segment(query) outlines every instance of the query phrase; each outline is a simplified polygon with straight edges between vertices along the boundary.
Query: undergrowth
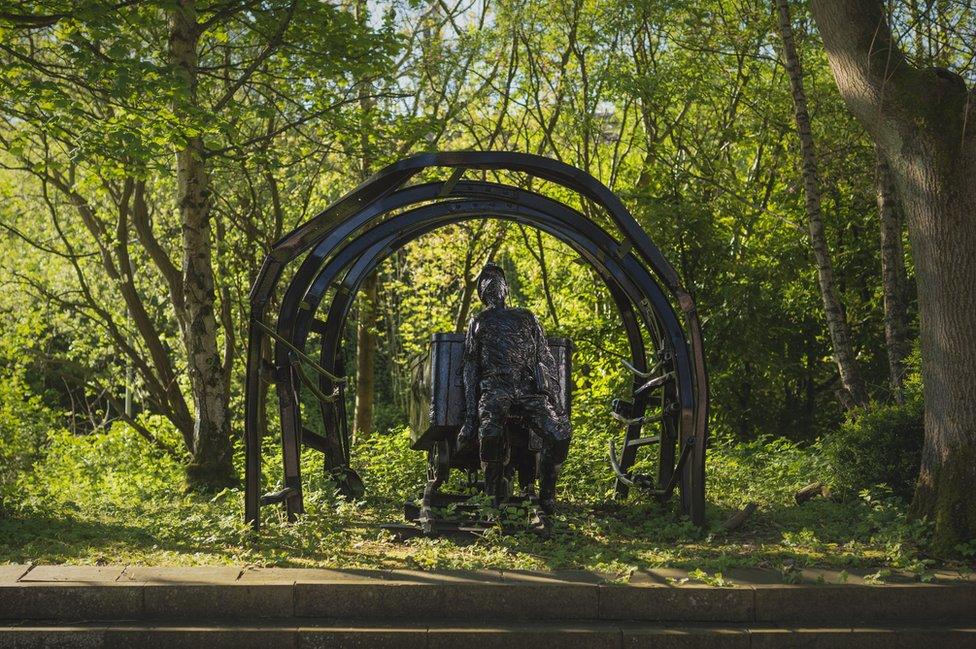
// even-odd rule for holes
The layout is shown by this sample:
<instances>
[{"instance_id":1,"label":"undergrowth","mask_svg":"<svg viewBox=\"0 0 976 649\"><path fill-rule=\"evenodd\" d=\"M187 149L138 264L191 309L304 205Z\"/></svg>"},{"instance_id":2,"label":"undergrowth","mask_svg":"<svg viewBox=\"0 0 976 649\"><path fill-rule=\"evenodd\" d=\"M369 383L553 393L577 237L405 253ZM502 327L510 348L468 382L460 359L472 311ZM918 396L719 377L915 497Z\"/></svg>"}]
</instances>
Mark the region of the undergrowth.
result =
<instances>
[{"instance_id":1,"label":"undergrowth","mask_svg":"<svg viewBox=\"0 0 976 649\"><path fill-rule=\"evenodd\" d=\"M365 568L440 568L589 569L623 577L636 568L677 567L717 574L734 567L826 567L876 570L880 576L893 569L913 571L923 579L931 564L923 555L929 527L907 518L905 502L884 486L865 489L858 497L841 500L818 498L797 507L792 493L829 470L816 444L806 446L768 436L744 444L720 437L713 439L708 457L708 525L701 531L676 512L676 501L662 505L636 493L623 503L608 498L613 485L603 457L582 444L563 475L554 538L544 540L527 532L505 535L493 530L473 543L421 538L399 543L380 525L402 521L402 502L417 496L424 479L424 456L410 449L407 429L367 438L353 449L354 464L368 486L367 497L355 503L343 500L323 475L320 454L309 453L303 460L306 512L296 524L287 524L279 507L264 507L263 527L255 533L242 522L243 490L230 488L210 497L182 492L182 460L152 448L128 426L118 423L103 432L78 437L65 431L50 432L43 457L18 475L5 515L0 520L0 562L223 564ZM759 508L739 529L723 533L721 523L749 501ZM278 451L270 439L265 450L265 476L280 475ZM144 422L161 436L170 435L159 420Z\"/></svg>"}]
</instances>

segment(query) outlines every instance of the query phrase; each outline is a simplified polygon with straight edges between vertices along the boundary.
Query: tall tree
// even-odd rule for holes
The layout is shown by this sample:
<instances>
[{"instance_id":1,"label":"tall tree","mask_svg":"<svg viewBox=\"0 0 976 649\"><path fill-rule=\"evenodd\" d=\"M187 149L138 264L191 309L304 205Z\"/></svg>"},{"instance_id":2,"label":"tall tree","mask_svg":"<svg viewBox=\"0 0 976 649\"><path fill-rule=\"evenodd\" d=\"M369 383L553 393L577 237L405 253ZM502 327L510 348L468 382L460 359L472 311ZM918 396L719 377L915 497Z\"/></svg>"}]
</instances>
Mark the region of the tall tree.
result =
<instances>
[{"instance_id":1,"label":"tall tree","mask_svg":"<svg viewBox=\"0 0 976 649\"><path fill-rule=\"evenodd\" d=\"M891 169L897 193L906 214L917 278L925 408L925 439L920 472L913 503L914 514L929 517L935 524L934 548L949 553L959 542L976 538L976 414L976 344L972 344L976 323L976 121L976 97L960 76L944 68L918 69L909 63L893 37L880 0L813 0L811 7L824 43L832 72L844 101L874 139Z\"/></svg>"},{"instance_id":2,"label":"tall tree","mask_svg":"<svg viewBox=\"0 0 976 649\"><path fill-rule=\"evenodd\" d=\"M837 285L827 240L821 206L821 191L816 150L810 122L801 64L795 43L791 18L787 0L776 0L777 22L783 45L783 51L794 103L794 114L800 145L802 161L802 174L811 246L815 260L820 291L834 355L848 406L865 404L868 399L867 391L858 366L849 325Z\"/></svg>"},{"instance_id":3,"label":"tall tree","mask_svg":"<svg viewBox=\"0 0 976 649\"><path fill-rule=\"evenodd\" d=\"M384 66L399 45L390 31L376 32L339 7L307 0L211 3L183 0L164 4L93 2L48 3L44 21L32 21L28 15L0 15L0 52L4 73L0 75L0 139L8 167L40 183L61 250L53 250L32 238L36 249L69 261L83 297L72 301L37 278L29 278L34 291L103 329L119 354L128 357L150 396L148 406L167 417L182 434L191 458L186 470L190 487L216 489L236 481L229 414L241 310L232 298L231 280L247 285L248 277L234 274L244 267L252 275L268 244L284 227L278 172L267 151L275 141L288 141L286 159L316 159L327 149L303 129L312 121L347 123L346 106L357 106L362 96L346 76L366 77ZM65 204L75 211L87 235L83 240L65 217ZM271 193L272 223L267 227L259 193ZM69 251L95 247L100 267ZM179 380L185 366L189 385ZM308 204L307 194L293 205ZM321 173L321 162L308 173Z\"/></svg>"},{"instance_id":4,"label":"tall tree","mask_svg":"<svg viewBox=\"0 0 976 649\"><path fill-rule=\"evenodd\" d=\"M902 240L903 219L890 169L882 154L878 150L876 165L877 200L880 232L882 282L886 349L889 369L889 382L893 398L898 404L904 401L904 386L905 362L911 350L911 345L908 318L908 304L907 277Z\"/></svg>"},{"instance_id":5,"label":"tall tree","mask_svg":"<svg viewBox=\"0 0 976 649\"><path fill-rule=\"evenodd\" d=\"M356 388L353 433L354 439L373 432L374 426L374 405L376 388L375 371L377 346L378 307L380 288L380 271L376 269L364 279L359 304L356 331ZM361 182L369 177L373 171L375 156L371 133L377 126L371 122L376 116L375 101L370 95L368 82L361 82L359 93L361 115L359 138L360 158L359 173ZM368 11L365 0L357 0L355 7L356 21L365 26L368 19Z\"/></svg>"},{"instance_id":6,"label":"tall tree","mask_svg":"<svg viewBox=\"0 0 976 649\"><path fill-rule=\"evenodd\" d=\"M230 395L218 346L218 328L215 313L216 298L212 250L211 199L210 175L206 164L202 134L193 129L185 134L176 151L177 205L181 216L182 256L180 303L175 304L186 351L195 409L191 463L187 467L187 478L192 487L219 488L236 482L228 413ZM192 115L203 110L198 101L198 48L202 28L198 21L195 0L182 0L172 9L169 36L170 59L181 88L175 95L174 113L187 123L195 123Z\"/></svg>"}]
</instances>

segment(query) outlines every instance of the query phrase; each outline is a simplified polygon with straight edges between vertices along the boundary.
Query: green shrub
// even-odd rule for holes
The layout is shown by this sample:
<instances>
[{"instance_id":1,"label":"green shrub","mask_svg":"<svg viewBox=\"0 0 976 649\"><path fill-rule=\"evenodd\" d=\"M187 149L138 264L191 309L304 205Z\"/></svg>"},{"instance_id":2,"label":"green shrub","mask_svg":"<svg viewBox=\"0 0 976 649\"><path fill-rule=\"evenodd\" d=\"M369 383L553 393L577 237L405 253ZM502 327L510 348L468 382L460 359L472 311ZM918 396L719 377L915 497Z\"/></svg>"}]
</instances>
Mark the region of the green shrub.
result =
<instances>
[{"instance_id":1,"label":"green shrub","mask_svg":"<svg viewBox=\"0 0 976 649\"><path fill-rule=\"evenodd\" d=\"M853 497L863 490L878 485L888 485L895 495L907 500L911 498L918 472L924 435L923 420L923 403L920 394L910 393L904 404L872 404L858 411L836 431L823 439L823 449L830 473L825 479L840 496Z\"/></svg>"},{"instance_id":2,"label":"green shrub","mask_svg":"<svg viewBox=\"0 0 976 649\"><path fill-rule=\"evenodd\" d=\"M406 426L386 433L376 433L358 439L352 450L352 465L360 474L367 486L367 496L373 498L400 500L414 497L421 491L426 480L426 454L410 448L410 431Z\"/></svg>"},{"instance_id":3,"label":"green shrub","mask_svg":"<svg viewBox=\"0 0 976 649\"><path fill-rule=\"evenodd\" d=\"M180 493L182 466L179 461L151 447L132 428L119 420L107 427L91 434L79 435L63 429L54 429L48 433L46 451L29 472L22 474L19 484L23 491L30 494L28 501L34 508L44 510L52 507L89 505L96 502L102 505L127 506L134 502L163 497L174 497ZM158 417L144 418L144 423L162 437L171 428Z\"/></svg>"},{"instance_id":4,"label":"green shrub","mask_svg":"<svg viewBox=\"0 0 976 649\"><path fill-rule=\"evenodd\" d=\"M14 494L19 491L16 487L18 476L29 470L34 461L41 457L49 429L54 426L56 417L44 405L40 396L31 393L29 386L17 375L9 375L0 380L0 514L15 507Z\"/></svg>"},{"instance_id":5,"label":"green shrub","mask_svg":"<svg viewBox=\"0 0 976 649\"><path fill-rule=\"evenodd\" d=\"M763 506L792 504L795 491L820 478L827 470L823 459L814 446L803 444L781 437L762 435L751 441L738 441L731 435L717 431L710 441L706 457L706 479L708 498L722 506L738 508L749 502L755 502Z\"/></svg>"}]
</instances>

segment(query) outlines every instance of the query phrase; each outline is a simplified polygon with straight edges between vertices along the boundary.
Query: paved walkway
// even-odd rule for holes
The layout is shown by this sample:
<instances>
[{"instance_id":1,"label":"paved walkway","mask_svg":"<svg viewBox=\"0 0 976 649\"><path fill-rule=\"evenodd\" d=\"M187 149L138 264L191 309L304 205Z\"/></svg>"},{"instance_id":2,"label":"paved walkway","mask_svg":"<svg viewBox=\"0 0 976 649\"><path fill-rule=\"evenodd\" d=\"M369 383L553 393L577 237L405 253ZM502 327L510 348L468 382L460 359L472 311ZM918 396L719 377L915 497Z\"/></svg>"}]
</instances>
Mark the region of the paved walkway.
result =
<instances>
[{"instance_id":1,"label":"paved walkway","mask_svg":"<svg viewBox=\"0 0 976 649\"><path fill-rule=\"evenodd\" d=\"M126 565L44 565L0 564L0 584L25 583L96 583L115 582L204 584L327 582L367 582L376 581L449 583L456 582L618 584L623 583L634 586L691 586L716 585L716 576L713 572L703 579L695 579L688 570L665 568L636 570L623 582L613 575L579 570L544 572L490 569L465 571L439 570L381 570L214 566L183 567ZM722 585L737 587L807 584L812 585L954 584L976 583L976 571L938 570L926 574L924 581L912 573L894 571L884 574L880 581L870 570L804 569L787 572L757 568L736 568L722 573Z\"/></svg>"},{"instance_id":2,"label":"paved walkway","mask_svg":"<svg viewBox=\"0 0 976 649\"><path fill-rule=\"evenodd\" d=\"M778 570L733 570L708 584L692 579L687 571L664 569L635 571L624 585L594 572L347 570L226 566L178 567L128 566L0 565L0 647L199 647L207 649L281 646L296 649L335 647L404 648L465 647L517 649L600 647L783 649L796 647L863 648L928 647L936 642L949 649L976 647L976 576L940 571L924 584L905 574L890 575L887 584L868 584L863 573L828 570L797 570L786 583Z\"/></svg>"}]
</instances>

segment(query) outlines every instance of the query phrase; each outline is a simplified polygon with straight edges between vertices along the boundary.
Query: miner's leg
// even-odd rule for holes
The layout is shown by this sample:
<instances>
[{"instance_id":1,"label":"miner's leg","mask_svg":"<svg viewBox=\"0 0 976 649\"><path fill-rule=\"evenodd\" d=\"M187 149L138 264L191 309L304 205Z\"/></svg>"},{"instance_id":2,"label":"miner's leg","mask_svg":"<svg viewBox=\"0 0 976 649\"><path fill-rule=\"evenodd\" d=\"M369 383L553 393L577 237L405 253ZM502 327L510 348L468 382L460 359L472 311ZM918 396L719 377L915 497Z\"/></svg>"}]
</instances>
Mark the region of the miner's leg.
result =
<instances>
[{"instance_id":1,"label":"miner's leg","mask_svg":"<svg viewBox=\"0 0 976 649\"><path fill-rule=\"evenodd\" d=\"M442 484L448 479L450 472L450 460L451 446L450 442L445 440L438 443L428 451L428 465L427 470L428 480L424 489L418 521L421 525L423 532L431 536L434 532L433 500Z\"/></svg>"},{"instance_id":2,"label":"miner's leg","mask_svg":"<svg viewBox=\"0 0 976 649\"><path fill-rule=\"evenodd\" d=\"M541 509L548 514L552 514L555 508L556 485L564 462L568 454L571 433L569 423L566 418L558 415L549 405L544 397L538 396L523 405L532 415L530 419L538 435L543 439L543 447L540 455L539 476L539 496Z\"/></svg>"},{"instance_id":3,"label":"miner's leg","mask_svg":"<svg viewBox=\"0 0 976 649\"><path fill-rule=\"evenodd\" d=\"M539 476L539 496L541 509L547 514L552 514L555 509L555 501L556 485L564 462L567 457L570 439L566 436L558 439L547 439L541 454Z\"/></svg>"},{"instance_id":4,"label":"miner's leg","mask_svg":"<svg viewBox=\"0 0 976 649\"><path fill-rule=\"evenodd\" d=\"M521 496L526 497L535 495L536 489L535 483L537 478L538 470L538 463L539 451L531 447L522 449L522 453L519 459L517 469Z\"/></svg>"},{"instance_id":5,"label":"miner's leg","mask_svg":"<svg viewBox=\"0 0 976 649\"><path fill-rule=\"evenodd\" d=\"M511 395L501 390L487 390L482 393L479 403L479 431L480 455L485 481L485 493L493 498L497 502L507 495L504 476L504 466L508 459L508 449L505 431L505 425L512 402Z\"/></svg>"}]
</instances>

